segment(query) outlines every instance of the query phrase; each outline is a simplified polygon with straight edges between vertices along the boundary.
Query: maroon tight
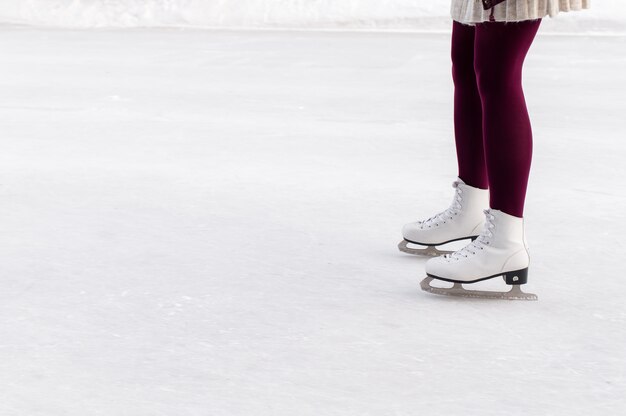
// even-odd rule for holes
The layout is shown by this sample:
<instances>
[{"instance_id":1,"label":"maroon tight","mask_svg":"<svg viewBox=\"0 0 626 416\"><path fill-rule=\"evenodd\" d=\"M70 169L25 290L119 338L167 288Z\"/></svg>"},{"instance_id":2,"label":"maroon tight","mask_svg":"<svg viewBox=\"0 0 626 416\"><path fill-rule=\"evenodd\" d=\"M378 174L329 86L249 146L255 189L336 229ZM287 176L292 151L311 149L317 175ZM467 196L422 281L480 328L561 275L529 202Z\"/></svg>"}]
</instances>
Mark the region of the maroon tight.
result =
<instances>
[{"instance_id":1,"label":"maroon tight","mask_svg":"<svg viewBox=\"0 0 626 416\"><path fill-rule=\"evenodd\" d=\"M470 26L453 22L452 47L453 77L455 86L454 101L454 113L455 135L460 179L471 186L490 190L490 207L522 218L532 156L532 131L522 87L522 69L524 60L540 25L541 19L514 23L490 22Z\"/></svg>"}]
</instances>

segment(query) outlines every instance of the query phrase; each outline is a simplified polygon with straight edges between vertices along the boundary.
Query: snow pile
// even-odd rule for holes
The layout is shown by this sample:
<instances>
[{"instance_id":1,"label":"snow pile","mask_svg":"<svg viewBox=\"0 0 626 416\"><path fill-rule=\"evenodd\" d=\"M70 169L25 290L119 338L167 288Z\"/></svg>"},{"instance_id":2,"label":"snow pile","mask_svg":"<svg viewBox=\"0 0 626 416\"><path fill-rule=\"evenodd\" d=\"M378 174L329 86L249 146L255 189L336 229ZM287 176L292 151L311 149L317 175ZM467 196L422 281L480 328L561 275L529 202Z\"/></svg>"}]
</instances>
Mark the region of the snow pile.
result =
<instances>
[{"instance_id":1,"label":"snow pile","mask_svg":"<svg viewBox=\"0 0 626 416\"><path fill-rule=\"evenodd\" d=\"M298 28L372 28L387 29L448 30L450 21L449 14L450 0L431 0L427 2L419 2L415 0L22 0L0 2L0 22L68 27L153 27L158 26L250 28L265 27ZM581 13L573 13L545 24L549 29L579 31L609 31L626 32L626 4L621 0L595 0L592 10Z\"/></svg>"},{"instance_id":2,"label":"snow pile","mask_svg":"<svg viewBox=\"0 0 626 416\"><path fill-rule=\"evenodd\" d=\"M425 20L444 20L448 14L449 5L447 0L423 3L411 0L186 0L22 0L18 2L3 2L0 6L0 22L39 24L69 27L116 27L163 26L240 27L372 27L377 26L406 27Z\"/></svg>"}]
</instances>

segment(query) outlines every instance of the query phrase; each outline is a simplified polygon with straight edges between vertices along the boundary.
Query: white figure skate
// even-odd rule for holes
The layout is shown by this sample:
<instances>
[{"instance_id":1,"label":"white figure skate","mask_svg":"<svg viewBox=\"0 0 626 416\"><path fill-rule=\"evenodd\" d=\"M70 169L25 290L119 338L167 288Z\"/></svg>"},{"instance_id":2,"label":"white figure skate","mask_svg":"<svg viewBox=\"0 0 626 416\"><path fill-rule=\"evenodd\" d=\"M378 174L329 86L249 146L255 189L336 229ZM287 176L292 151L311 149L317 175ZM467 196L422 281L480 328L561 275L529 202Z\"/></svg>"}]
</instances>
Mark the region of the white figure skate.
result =
<instances>
[{"instance_id":1,"label":"white figure skate","mask_svg":"<svg viewBox=\"0 0 626 416\"><path fill-rule=\"evenodd\" d=\"M467 185L459 178L452 183L455 190L455 194L452 204L448 209L425 220L407 224L403 228L402 233L404 238L398 245L399 250L406 253L415 255L436 256L453 253L452 251L440 250L435 247L448 243L468 239L476 239L482 230L484 223L484 217L483 210L489 206L489 191ZM423 247L418 248L410 247L409 244Z\"/></svg>"},{"instance_id":2,"label":"white figure skate","mask_svg":"<svg viewBox=\"0 0 626 416\"><path fill-rule=\"evenodd\" d=\"M451 254L431 259L426 262L426 269L427 277L421 282L421 288L426 291L437 294L456 296L518 300L537 300L537 296L523 292L520 286L527 283L528 271L530 258L525 237L523 218L516 217L494 209L484 210L486 220L483 231L477 239L465 247ZM502 276L507 285L511 285L512 289L508 292L502 292L467 290L461 285L469 284L498 277ZM452 288L441 288L430 285L434 279L455 283Z\"/></svg>"}]
</instances>

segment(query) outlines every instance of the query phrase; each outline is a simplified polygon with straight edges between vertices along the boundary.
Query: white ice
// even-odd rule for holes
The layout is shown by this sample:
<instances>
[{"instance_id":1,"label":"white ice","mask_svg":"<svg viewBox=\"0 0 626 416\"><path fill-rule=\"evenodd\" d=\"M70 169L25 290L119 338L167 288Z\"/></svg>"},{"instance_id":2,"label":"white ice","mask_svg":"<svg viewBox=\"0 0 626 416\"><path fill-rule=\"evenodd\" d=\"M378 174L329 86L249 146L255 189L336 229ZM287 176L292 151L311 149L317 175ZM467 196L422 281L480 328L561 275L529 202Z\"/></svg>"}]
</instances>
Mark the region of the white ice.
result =
<instances>
[{"instance_id":1,"label":"white ice","mask_svg":"<svg viewBox=\"0 0 626 416\"><path fill-rule=\"evenodd\" d=\"M526 62L525 85L535 133L535 154L526 212L532 260L528 290L540 295L537 303L442 298L420 291L424 260L397 252L400 226L449 206L456 169L454 147L448 34L332 33L165 30L72 31L0 26L0 268L0 416L128 416L575 415L622 415L626 410L626 283L624 260L626 225L625 57L626 37L539 36Z\"/></svg>"}]
</instances>

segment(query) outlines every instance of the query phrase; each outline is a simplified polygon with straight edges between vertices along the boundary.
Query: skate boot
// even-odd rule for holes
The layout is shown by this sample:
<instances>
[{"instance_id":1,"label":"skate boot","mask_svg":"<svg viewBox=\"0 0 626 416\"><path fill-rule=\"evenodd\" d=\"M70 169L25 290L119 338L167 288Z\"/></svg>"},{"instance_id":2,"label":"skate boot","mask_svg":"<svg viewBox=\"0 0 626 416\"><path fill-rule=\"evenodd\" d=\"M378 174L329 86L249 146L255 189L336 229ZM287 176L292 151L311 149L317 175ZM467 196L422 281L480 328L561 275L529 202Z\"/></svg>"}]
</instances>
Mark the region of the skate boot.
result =
<instances>
[{"instance_id":1,"label":"skate boot","mask_svg":"<svg viewBox=\"0 0 626 416\"><path fill-rule=\"evenodd\" d=\"M421 286L423 290L438 294L457 296L506 299L536 300L538 296L522 292L520 286L527 283L528 271L530 258L525 237L523 218L516 217L494 209L489 209L484 211L486 218L484 229L477 239L462 249L450 254L428 260L426 264L426 270L427 278L422 281ZM511 285L512 289L508 292L500 292L469 290L464 289L462 285L499 277L503 277L507 285ZM430 286L433 279L455 283L452 288L441 288Z\"/></svg>"},{"instance_id":2,"label":"skate boot","mask_svg":"<svg viewBox=\"0 0 626 416\"><path fill-rule=\"evenodd\" d=\"M483 227L484 221L483 210L489 206L489 191L467 185L459 178L452 183L455 190L455 194L452 204L448 209L425 220L407 224L403 228L402 232L404 239L398 246L399 250L408 254L434 256L452 253L451 251L439 250L435 246L466 239L476 239ZM409 244L422 247L409 247Z\"/></svg>"}]
</instances>

